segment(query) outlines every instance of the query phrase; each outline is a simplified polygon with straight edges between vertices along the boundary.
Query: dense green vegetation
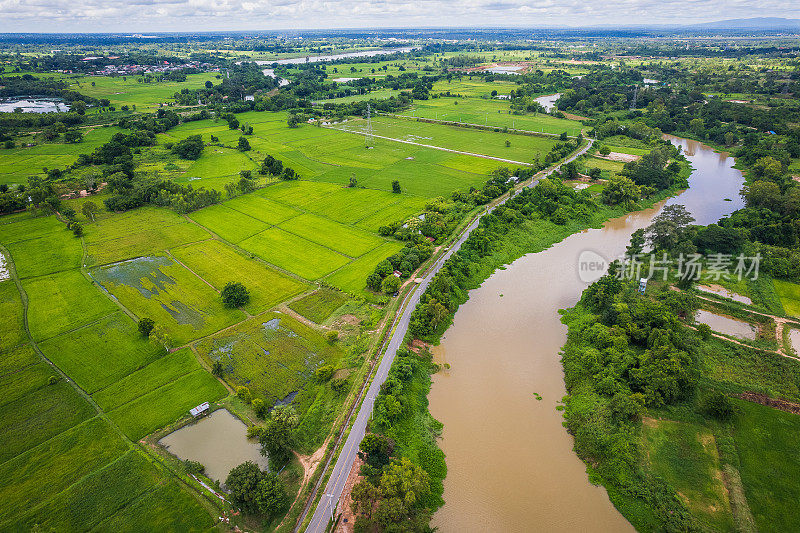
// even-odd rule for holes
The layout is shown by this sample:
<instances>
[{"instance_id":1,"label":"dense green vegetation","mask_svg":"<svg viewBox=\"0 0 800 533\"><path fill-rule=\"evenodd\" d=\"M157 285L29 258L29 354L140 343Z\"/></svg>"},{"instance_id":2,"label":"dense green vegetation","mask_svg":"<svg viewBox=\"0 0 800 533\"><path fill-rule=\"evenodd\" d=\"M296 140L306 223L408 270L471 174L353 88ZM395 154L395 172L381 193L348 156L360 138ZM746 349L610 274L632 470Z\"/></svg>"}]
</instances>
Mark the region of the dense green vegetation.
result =
<instances>
[{"instance_id":1,"label":"dense green vegetation","mask_svg":"<svg viewBox=\"0 0 800 533\"><path fill-rule=\"evenodd\" d=\"M796 58L773 42L722 39L677 46L666 39L552 42L486 32L479 40L418 40L409 52L314 63L260 65L253 62L387 46L367 38L308 36L296 39L165 36L153 43L121 36L93 37L80 44L53 36L0 44L0 97L40 95L59 98L72 107L61 113L0 113L0 247L13 279L0 280L0 381L3 391L0 530L210 530L228 508L186 474L195 472L156 446L157 437L186 422L188 409L206 401L223 403L246 422L280 476L246 464L228 482L235 505L247 512L230 523L259 531L279 525L305 474L290 452L310 454L320 448L361 384L402 284L482 208L583 145L585 133L597 139L594 151L492 210L434 279L412 316L411 336L436 341L461 303L496 268L618 214L650 205L686 185L687 165L661 132L697 138L729 149L747 175L746 208L708 227L693 226L680 212L670 212L653 231L635 237L634 250L649 245L674 256L683 253L762 254L763 279L723 285L753 299L752 310L786 317L800 314L798 234L800 148ZM604 277L565 318L571 332L563 359L570 393L564 411L579 455L590 462L591 479L606 486L614 502L640 530L792 530L798 527L792 474L798 467L791 441L797 416L728 397L749 392L796 401L800 398L797 363L773 352L784 341L763 338L775 324L738 304L716 300L702 305L763 325L758 340L737 345L685 324L697 302L675 291L639 296L625 285ZM363 478L352 493L358 530L426 530L432 513L441 505L446 464L436 442L441 427L426 410L432 365L429 355L402 348L377 401L370 432L362 444ZM561 92L555 111L545 112L537 96ZM516 75L490 72L486 66L519 62ZM368 104L376 139L363 136Z\"/></svg>"}]
</instances>

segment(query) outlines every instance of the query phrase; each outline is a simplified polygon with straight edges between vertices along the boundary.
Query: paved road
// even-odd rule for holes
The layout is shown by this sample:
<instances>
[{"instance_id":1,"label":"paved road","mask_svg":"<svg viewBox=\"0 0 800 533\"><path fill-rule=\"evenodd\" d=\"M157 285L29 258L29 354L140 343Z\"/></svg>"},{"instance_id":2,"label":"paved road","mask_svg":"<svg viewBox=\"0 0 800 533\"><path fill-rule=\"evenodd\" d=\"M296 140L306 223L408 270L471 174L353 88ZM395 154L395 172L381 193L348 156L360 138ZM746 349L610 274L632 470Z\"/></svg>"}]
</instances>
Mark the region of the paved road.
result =
<instances>
[{"instance_id":1,"label":"paved road","mask_svg":"<svg viewBox=\"0 0 800 533\"><path fill-rule=\"evenodd\" d=\"M445 262L459 248L478 225L480 218L479 216L467 228L456 242L452 244L449 250L435 262L418 286L407 296L403 312L396 324L396 328L388 344L368 390L332 472L312 519L306 529L306 533L319 533L324 532L333 515L356 457L381 386L385 381L398 349L401 345L406 334L411 314L415 308L429 283ZM588 145L565 160L564 163L572 161L587 151L592 145L593 141L589 139ZM560 165L549 170L531 182L530 186L534 186L539 180L558 169ZM486 210L481 216L492 211L496 206ZM496 205L501 205L507 200L504 200Z\"/></svg>"}]
</instances>

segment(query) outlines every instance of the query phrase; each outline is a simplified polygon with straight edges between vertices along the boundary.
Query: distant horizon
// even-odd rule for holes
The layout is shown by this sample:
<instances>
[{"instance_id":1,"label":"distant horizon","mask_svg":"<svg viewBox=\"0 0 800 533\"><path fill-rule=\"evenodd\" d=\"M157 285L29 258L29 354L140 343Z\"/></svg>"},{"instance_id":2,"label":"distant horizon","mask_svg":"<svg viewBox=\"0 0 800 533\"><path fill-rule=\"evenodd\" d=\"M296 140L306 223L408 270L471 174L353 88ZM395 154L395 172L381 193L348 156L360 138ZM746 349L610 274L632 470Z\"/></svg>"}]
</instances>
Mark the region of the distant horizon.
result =
<instances>
[{"instance_id":1,"label":"distant horizon","mask_svg":"<svg viewBox=\"0 0 800 533\"><path fill-rule=\"evenodd\" d=\"M791 27L800 26L800 11L793 0L764 0L756 6L743 3L739 0L685 2L646 0L617 1L600 5L572 0L552 0L547 3L533 3L528 0L478 0L472 3L455 4L444 0L413 2L406 0L337 3L333 0L247 0L130 0L89 0L79 3L56 0L25 2L18 0L0 0L0 15L4 21L3 34L119 34L340 31L462 29L574 30L584 28L676 28L738 20L787 19ZM770 17L752 17L755 8L760 13L769 13ZM443 22L431 25L432 16ZM98 25L105 31L97 32Z\"/></svg>"}]
</instances>

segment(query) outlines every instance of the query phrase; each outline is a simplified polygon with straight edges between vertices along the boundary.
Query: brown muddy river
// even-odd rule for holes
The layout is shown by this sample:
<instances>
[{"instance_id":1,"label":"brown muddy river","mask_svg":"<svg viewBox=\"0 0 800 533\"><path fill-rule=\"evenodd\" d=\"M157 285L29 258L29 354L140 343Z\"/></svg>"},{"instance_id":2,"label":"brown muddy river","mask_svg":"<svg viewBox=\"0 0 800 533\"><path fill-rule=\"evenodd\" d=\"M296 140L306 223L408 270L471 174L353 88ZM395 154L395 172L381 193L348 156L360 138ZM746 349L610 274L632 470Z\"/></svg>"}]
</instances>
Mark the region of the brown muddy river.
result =
<instances>
[{"instance_id":1,"label":"brown muddy river","mask_svg":"<svg viewBox=\"0 0 800 533\"><path fill-rule=\"evenodd\" d=\"M448 473L444 483L445 505L435 514L433 524L443 532L486 531L580 531L605 532L634 530L612 505L604 489L589 484L584 465L572 451L572 438L562 426L562 413L556 409L565 392L559 352L566 339L566 328L559 320L558 309L573 307L588 284L579 278L577 264L580 253L590 249L608 259L623 254L633 230L647 226L662 206L654 208L608 221L604 227L578 233L540 253L526 255L504 269L496 271L480 288L471 292L469 301L461 307L436 352L437 360L452 367L435 375L429 399L431 414L444 424L442 447L447 457ZM683 146L695 170L690 179L690 189L667 202L685 204L700 224L707 224L743 206L739 194L743 179L740 171L731 168L734 159L693 141L670 139Z\"/></svg>"}]
</instances>

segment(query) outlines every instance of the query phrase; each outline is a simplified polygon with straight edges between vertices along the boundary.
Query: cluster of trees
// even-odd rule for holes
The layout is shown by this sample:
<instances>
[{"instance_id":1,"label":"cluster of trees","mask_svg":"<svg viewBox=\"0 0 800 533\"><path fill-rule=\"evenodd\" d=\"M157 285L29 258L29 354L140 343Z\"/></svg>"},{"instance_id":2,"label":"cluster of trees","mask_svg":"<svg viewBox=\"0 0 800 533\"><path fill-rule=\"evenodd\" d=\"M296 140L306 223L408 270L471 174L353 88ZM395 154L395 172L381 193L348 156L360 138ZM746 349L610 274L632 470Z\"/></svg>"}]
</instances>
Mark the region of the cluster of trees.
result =
<instances>
[{"instance_id":1,"label":"cluster of trees","mask_svg":"<svg viewBox=\"0 0 800 533\"><path fill-rule=\"evenodd\" d=\"M225 184L224 186L228 199L254 191L257 187L251 171L247 170L244 171L240 171L240 178L238 182L230 182Z\"/></svg>"},{"instance_id":2,"label":"cluster of trees","mask_svg":"<svg viewBox=\"0 0 800 533\"><path fill-rule=\"evenodd\" d=\"M632 68L616 69L611 69L606 66L595 68L581 78L572 80L572 87L563 91L557 103L558 110L570 110L579 114L588 115L595 113L606 113L614 111L627 110L633 100L636 85L642 83L643 77L640 71ZM637 106L646 106L653 96L653 91L640 91L637 96Z\"/></svg>"},{"instance_id":3,"label":"cluster of trees","mask_svg":"<svg viewBox=\"0 0 800 533\"><path fill-rule=\"evenodd\" d=\"M380 291L391 294L398 290L401 283L400 278L394 275L395 270L400 272L403 279L408 278L412 272L432 255L434 247L428 242L424 240L421 242L408 244L395 254L380 262L366 280L366 287L376 292Z\"/></svg>"},{"instance_id":4,"label":"cluster of trees","mask_svg":"<svg viewBox=\"0 0 800 533\"><path fill-rule=\"evenodd\" d=\"M629 209L640 199L651 195L657 191L666 190L672 188L684 188L688 186L687 177L682 171L683 167L680 162L686 160L671 143L660 142L649 152L636 161L626 163L620 174L611 178L601 193L601 201L607 205L622 205Z\"/></svg>"},{"instance_id":5,"label":"cluster of trees","mask_svg":"<svg viewBox=\"0 0 800 533\"><path fill-rule=\"evenodd\" d=\"M278 177L284 180L295 180L301 178L292 168L285 166L281 160L279 160L271 155L267 155L262 164L259 173L263 175L269 175Z\"/></svg>"},{"instance_id":6,"label":"cluster of trees","mask_svg":"<svg viewBox=\"0 0 800 533\"><path fill-rule=\"evenodd\" d=\"M219 203L223 197L219 191L206 189L202 187L195 189L191 185L183 186L168 180L161 180L139 175L132 177L122 171L108 176L108 189L114 195L104 200L105 207L110 211L124 211L151 203L163 207L169 207L182 214L188 213L209 205Z\"/></svg>"},{"instance_id":7,"label":"cluster of trees","mask_svg":"<svg viewBox=\"0 0 800 533\"><path fill-rule=\"evenodd\" d=\"M263 75L263 68L254 62L238 62L230 61L224 68L226 74L219 76L219 84L206 83L204 87L192 90L185 88L174 95L176 102L183 106L195 105L199 102L214 107L224 104L226 100L231 99L238 101L243 100L246 95L253 95L257 93L267 92L277 87L277 82L274 78Z\"/></svg>"},{"instance_id":8,"label":"cluster of trees","mask_svg":"<svg viewBox=\"0 0 800 533\"><path fill-rule=\"evenodd\" d=\"M636 283L615 279L614 264L609 273L586 289L578 307L563 318L570 328L562 359L568 393L565 402L566 427L574 437L575 450L583 460L592 465L592 477L617 494L640 501L657 515L660 528L666 531L698 531L698 526L673 488L642 465L638 427L646 408L669 406L693 397L697 385L699 336L680 322L679 316L691 313L698 307L693 296L665 289L653 297L637 294Z\"/></svg>"},{"instance_id":9,"label":"cluster of trees","mask_svg":"<svg viewBox=\"0 0 800 533\"><path fill-rule=\"evenodd\" d=\"M271 517L283 512L288 506L290 501L282 481L277 474L267 471L262 471L253 461L247 461L232 469L226 478L225 485L230 492L230 496L234 504L238 506L243 512L250 514L261 514Z\"/></svg>"},{"instance_id":10,"label":"cluster of trees","mask_svg":"<svg viewBox=\"0 0 800 533\"><path fill-rule=\"evenodd\" d=\"M179 141L172 146L171 151L183 159L192 160L197 160L202 154L205 144L202 139L202 135L193 135Z\"/></svg>"}]
</instances>

